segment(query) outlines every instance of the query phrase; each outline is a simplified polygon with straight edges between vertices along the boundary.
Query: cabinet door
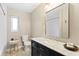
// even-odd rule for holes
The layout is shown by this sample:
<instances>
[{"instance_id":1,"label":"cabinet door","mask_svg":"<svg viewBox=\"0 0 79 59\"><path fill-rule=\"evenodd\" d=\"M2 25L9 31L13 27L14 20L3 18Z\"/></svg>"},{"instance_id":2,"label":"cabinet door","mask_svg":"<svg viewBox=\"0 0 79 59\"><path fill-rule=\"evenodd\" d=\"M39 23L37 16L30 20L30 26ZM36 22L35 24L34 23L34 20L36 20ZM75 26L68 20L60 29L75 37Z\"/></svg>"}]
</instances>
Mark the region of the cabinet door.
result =
<instances>
[{"instance_id":1,"label":"cabinet door","mask_svg":"<svg viewBox=\"0 0 79 59\"><path fill-rule=\"evenodd\" d=\"M61 6L60 13L60 21L61 33L61 37L64 38L68 38L69 36L69 4L64 4Z\"/></svg>"},{"instance_id":2,"label":"cabinet door","mask_svg":"<svg viewBox=\"0 0 79 59\"><path fill-rule=\"evenodd\" d=\"M49 49L46 47L40 44L38 44L38 55L41 56L49 56Z\"/></svg>"},{"instance_id":3,"label":"cabinet door","mask_svg":"<svg viewBox=\"0 0 79 59\"><path fill-rule=\"evenodd\" d=\"M31 45L32 53L31 52L32 56L37 56L38 55L38 51L37 44L35 41L31 41L32 45L31 43L32 47Z\"/></svg>"},{"instance_id":4,"label":"cabinet door","mask_svg":"<svg viewBox=\"0 0 79 59\"><path fill-rule=\"evenodd\" d=\"M57 52L53 50L49 49L50 54L48 55L53 56L64 56L64 55Z\"/></svg>"},{"instance_id":5,"label":"cabinet door","mask_svg":"<svg viewBox=\"0 0 79 59\"><path fill-rule=\"evenodd\" d=\"M37 49L38 48L32 47L32 56L38 56Z\"/></svg>"}]
</instances>

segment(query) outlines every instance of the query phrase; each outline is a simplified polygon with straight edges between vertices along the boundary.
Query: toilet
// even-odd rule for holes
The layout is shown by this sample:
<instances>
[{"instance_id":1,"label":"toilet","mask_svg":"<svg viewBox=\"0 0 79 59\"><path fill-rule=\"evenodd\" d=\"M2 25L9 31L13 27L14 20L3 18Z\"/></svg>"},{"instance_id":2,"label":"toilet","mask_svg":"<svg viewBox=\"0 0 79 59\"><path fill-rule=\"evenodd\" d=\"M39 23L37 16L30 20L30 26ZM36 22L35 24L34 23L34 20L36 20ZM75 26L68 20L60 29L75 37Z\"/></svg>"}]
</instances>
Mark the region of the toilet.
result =
<instances>
[{"instance_id":1,"label":"toilet","mask_svg":"<svg viewBox=\"0 0 79 59\"><path fill-rule=\"evenodd\" d=\"M25 49L27 49L28 46L31 46L31 43L28 38L28 35L23 35L22 37L22 41L23 39Z\"/></svg>"}]
</instances>

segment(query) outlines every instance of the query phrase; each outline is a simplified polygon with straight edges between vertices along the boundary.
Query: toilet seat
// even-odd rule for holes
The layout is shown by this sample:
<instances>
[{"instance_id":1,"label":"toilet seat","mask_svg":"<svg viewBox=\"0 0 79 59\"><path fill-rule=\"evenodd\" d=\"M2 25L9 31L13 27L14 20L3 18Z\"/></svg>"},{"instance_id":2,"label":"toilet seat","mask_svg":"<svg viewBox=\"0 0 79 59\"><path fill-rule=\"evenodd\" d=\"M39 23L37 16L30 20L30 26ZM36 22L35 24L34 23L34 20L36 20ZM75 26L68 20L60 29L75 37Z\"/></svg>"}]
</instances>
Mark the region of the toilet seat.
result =
<instances>
[{"instance_id":1,"label":"toilet seat","mask_svg":"<svg viewBox=\"0 0 79 59\"><path fill-rule=\"evenodd\" d=\"M28 41L24 42L24 44L25 46L30 45L31 45L31 42L29 41Z\"/></svg>"}]
</instances>

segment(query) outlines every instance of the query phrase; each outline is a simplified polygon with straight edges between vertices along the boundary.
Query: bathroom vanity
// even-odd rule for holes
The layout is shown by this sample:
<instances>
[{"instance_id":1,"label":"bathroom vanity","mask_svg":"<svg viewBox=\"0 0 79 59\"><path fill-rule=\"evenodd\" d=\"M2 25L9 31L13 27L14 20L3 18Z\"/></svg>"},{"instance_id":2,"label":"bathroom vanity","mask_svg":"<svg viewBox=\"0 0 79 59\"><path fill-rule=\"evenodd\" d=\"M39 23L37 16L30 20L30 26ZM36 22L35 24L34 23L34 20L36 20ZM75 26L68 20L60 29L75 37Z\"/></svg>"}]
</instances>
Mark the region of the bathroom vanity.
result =
<instances>
[{"instance_id":1,"label":"bathroom vanity","mask_svg":"<svg viewBox=\"0 0 79 59\"><path fill-rule=\"evenodd\" d=\"M70 51L68 51L68 50L64 48L64 45L65 43L57 41L55 39L60 38L64 38L65 39L69 38L69 4L62 4L58 6L57 7L50 10L46 12L46 21L45 26L46 24L45 29L45 33L46 37L53 37L54 39L50 39L52 40L45 38L32 38L31 44L32 42L31 46L32 44L32 56L59 56L70 55L74 55L74 53ZM61 39L57 39L59 40Z\"/></svg>"},{"instance_id":2,"label":"bathroom vanity","mask_svg":"<svg viewBox=\"0 0 79 59\"><path fill-rule=\"evenodd\" d=\"M32 56L63 56L63 54L61 54L55 51L56 50L51 50L51 49L37 42L32 40Z\"/></svg>"},{"instance_id":3,"label":"bathroom vanity","mask_svg":"<svg viewBox=\"0 0 79 59\"><path fill-rule=\"evenodd\" d=\"M32 47L31 45L32 53L31 55L34 56L79 56L79 51L74 51L66 50L68 49L64 48L64 45L65 43L54 40L49 39L45 38L37 37L39 38L32 38L31 43Z\"/></svg>"}]
</instances>

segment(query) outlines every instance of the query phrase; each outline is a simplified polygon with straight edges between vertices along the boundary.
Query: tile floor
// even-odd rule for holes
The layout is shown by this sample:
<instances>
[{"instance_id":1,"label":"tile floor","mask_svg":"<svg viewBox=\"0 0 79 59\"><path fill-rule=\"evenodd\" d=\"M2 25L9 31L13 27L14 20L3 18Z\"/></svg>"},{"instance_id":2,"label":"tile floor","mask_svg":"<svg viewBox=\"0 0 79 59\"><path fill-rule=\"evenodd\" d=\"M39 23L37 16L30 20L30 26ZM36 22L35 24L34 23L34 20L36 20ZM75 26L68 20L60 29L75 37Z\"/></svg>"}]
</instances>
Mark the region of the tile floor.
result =
<instances>
[{"instance_id":1,"label":"tile floor","mask_svg":"<svg viewBox=\"0 0 79 59\"><path fill-rule=\"evenodd\" d=\"M26 49L23 47L21 47L17 49L15 48L11 48L10 46L6 48L3 54L3 56L31 56L31 45L29 46L27 46Z\"/></svg>"}]
</instances>

